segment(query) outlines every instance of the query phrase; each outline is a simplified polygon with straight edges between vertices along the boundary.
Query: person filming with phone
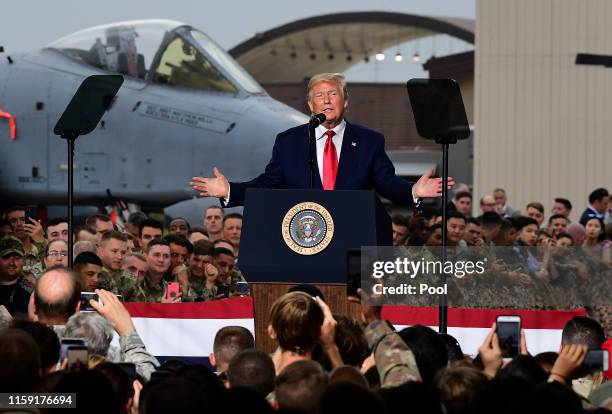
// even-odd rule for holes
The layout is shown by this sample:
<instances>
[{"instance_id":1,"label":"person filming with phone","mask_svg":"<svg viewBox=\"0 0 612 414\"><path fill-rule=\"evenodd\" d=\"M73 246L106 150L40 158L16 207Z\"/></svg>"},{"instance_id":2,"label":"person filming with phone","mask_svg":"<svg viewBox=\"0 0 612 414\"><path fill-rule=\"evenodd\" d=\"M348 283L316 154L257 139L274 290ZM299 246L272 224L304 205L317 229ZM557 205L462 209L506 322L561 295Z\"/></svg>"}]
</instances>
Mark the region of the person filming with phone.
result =
<instances>
[{"instance_id":1,"label":"person filming with phone","mask_svg":"<svg viewBox=\"0 0 612 414\"><path fill-rule=\"evenodd\" d=\"M88 305L94 312L79 312L70 317L66 325L65 332L66 337L84 339L88 349L89 355L99 355L114 363L125 362L133 363L136 368L136 372L147 381L159 365L156 358L147 351L144 343L138 333L130 315L117 296L105 290L97 289L95 299L90 299ZM110 344L113 337L113 329L119 335L119 348Z\"/></svg>"},{"instance_id":2,"label":"person filming with phone","mask_svg":"<svg viewBox=\"0 0 612 414\"><path fill-rule=\"evenodd\" d=\"M145 257L148 265L148 269L143 280L140 285L141 289L135 301L142 302L176 303L181 301L181 294L178 282L167 282L164 277L171 265L171 251L169 241L157 238L150 241L145 248Z\"/></svg>"}]
</instances>

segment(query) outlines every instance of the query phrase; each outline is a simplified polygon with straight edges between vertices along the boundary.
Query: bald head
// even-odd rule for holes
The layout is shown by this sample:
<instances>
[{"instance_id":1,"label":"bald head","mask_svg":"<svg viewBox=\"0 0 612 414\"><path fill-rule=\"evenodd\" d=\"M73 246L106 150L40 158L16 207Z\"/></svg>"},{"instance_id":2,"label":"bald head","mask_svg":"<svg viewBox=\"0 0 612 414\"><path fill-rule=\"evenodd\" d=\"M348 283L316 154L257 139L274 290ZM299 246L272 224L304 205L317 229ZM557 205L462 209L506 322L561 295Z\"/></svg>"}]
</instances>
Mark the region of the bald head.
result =
<instances>
[{"instance_id":1,"label":"bald head","mask_svg":"<svg viewBox=\"0 0 612 414\"><path fill-rule=\"evenodd\" d=\"M496 205L495 198L491 195L486 195L481 198L480 203L480 208L483 213L486 212L494 212L495 210Z\"/></svg>"},{"instance_id":2,"label":"bald head","mask_svg":"<svg viewBox=\"0 0 612 414\"><path fill-rule=\"evenodd\" d=\"M575 246L582 246L586 237L586 232L584 226L578 223L571 223L566 228L565 232L571 235L573 239Z\"/></svg>"},{"instance_id":3,"label":"bald head","mask_svg":"<svg viewBox=\"0 0 612 414\"><path fill-rule=\"evenodd\" d=\"M52 268L43 273L36 285L34 296L35 307L39 322L56 325L60 325L65 324L69 317L77 311L80 300L80 285L76 276L70 271L63 268Z\"/></svg>"},{"instance_id":4,"label":"bald head","mask_svg":"<svg viewBox=\"0 0 612 414\"><path fill-rule=\"evenodd\" d=\"M95 242L89 241L79 241L74 244L73 252L73 256L76 258L80 253L85 252L91 252L95 254L97 253L97 247Z\"/></svg>"}]
</instances>

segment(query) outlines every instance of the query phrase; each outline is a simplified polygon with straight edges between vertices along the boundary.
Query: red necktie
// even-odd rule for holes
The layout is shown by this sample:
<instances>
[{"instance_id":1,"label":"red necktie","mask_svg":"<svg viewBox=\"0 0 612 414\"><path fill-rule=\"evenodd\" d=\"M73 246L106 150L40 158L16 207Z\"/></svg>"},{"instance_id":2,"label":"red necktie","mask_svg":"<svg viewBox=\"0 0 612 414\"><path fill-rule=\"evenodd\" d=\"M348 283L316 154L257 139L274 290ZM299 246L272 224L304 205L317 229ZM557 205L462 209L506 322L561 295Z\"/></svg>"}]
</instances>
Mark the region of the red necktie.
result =
<instances>
[{"instance_id":1,"label":"red necktie","mask_svg":"<svg viewBox=\"0 0 612 414\"><path fill-rule=\"evenodd\" d=\"M333 190L335 187L336 178L338 166L338 159L336 149L333 143L332 138L335 134L334 130L327 130L326 132L327 138L324 149L323 160L323 186L324 190Z\"/></svg>"}]
</instances>

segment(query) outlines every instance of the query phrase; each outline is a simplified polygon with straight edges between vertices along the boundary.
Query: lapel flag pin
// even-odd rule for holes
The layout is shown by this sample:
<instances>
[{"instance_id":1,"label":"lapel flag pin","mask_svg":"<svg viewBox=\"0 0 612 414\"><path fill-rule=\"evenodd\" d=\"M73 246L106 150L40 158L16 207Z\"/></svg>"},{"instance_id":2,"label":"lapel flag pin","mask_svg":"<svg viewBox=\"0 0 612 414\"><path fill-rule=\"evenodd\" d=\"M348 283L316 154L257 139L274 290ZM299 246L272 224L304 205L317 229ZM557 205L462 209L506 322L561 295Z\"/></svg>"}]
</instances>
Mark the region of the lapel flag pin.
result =
<instances>
[{"instance_id":1,"label":"lapel flag pin","mask_svg":"<svg viewBox=\"0 0 612 414\"><path fill-rule=\"evenodd\" d=\"M354 148L355 147L357 146L356 142L351 142L351 144Z\"/></svg>"}]
</instances>

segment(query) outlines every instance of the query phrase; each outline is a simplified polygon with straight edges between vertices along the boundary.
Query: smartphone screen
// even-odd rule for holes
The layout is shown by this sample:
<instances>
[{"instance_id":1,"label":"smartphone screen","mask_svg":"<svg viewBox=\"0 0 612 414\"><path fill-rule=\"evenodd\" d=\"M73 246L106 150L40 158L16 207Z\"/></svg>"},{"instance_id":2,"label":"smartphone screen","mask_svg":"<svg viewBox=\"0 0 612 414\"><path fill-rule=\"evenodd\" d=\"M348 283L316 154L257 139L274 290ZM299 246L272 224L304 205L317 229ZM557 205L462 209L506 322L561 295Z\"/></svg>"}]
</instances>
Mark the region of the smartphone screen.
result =
<instances>
[{"instance_id":1,"label":"smartphone screen","mask_svg":"<svg viewBox=\"0 0 612 414\"><path fill-rule=\"evenodd\" d=\"M346 253L346 264L347 268L346 275L347 296L358 297L357 289L361 287L361 249L349 249Z\"/></svg>"},{"instance_id":2,"label":"smartphone screen","mask_svg":"<svg viewBox=\"0 0 612 414\"><path fill-rule=\"evenodd\" d=\"M229 297L230 289L230 287L226 285L220 284L221 285L217 285L217 298L225 298Z\"/></svg>"},{"instance_id":3,"label":"smartphone screen","mask_svg":"<svg viewBox=\"0 0 612 414\"><path fill-rule=\"evenodd\" d=\"M92 299L98 301L100 301L97 294L93 292L81 292L81 300L80 311L83 312L93 312L96 310L90 305L89 300Z\"/></svg>"},{"instance_id":4,"label":"smartphone screen","mask_svg":"<svg viewBox=\"0 0 612 414\"><path fill-rule=\"evenodd\" d=\"M68 361L68 365L69 369L75 365L80 363L83 368L87 369L88 359L88 350L86 346L79 346L73 345L68 347L67 357Z\"/></svg>"},{"instance_id":5,"label":"smartphone screen","mask_svg":"<svg viewBox=\"0 0 612 414\"><path fill-rule=\"evenodd\" d=\"M496 331L503 358L513 358L519 354L520 350L520 333L521 325L519 316L497 316Z\"/></svg>"},{"instance_id":6,"label":"smartphone screen","mask_svg":"<svg viewBox=\"0 0 612 414\"><path fill-rule=\"evenodd\" d=\"M27 207L25 213L25 223L27 224L31 224L29 218L31 218L37 220L38 218L38 209L35 207Z\"/></svg>"},{"instance_id":7,"label":"smartphone screen","mask_svg":"<svg viewBox=\"0 0 612 414\"><path fill-rule=\"evenodd\" d=\"M83 339L71 338L62 338L60 344L61 342L60 351L60 361L62 361L67 358L68 354L68 348L71 346L85 346L85 343Z\"/></svg>"},{"instance_id":8,"label":"smartphone screen","mask_svg":"<svg viewBox=\"0 0 612 414\"><path fill-rule=\"evenodd\" d=\"M177 282L169 282L167 288L166 300L172 300L178 297L180 292L179 283Z\"/></svg>"},{"instance_id":9,"label":"smartphone screen","mask_svg":"<svg viewBox=\"0 0 612 414\"><path fill-rule=\"evenodd\" d=\"M585 359L583 365L590 370L605 371L609 370L609 355L607 350L589 350Z\"/></svg>"},{"instance_id":10,"label":"smartphone screen","mask_svg":"<svg viewBox=\"0 0 612 414\"><path fill-rule=\"evenodd\" d=\"M237 282L236 284L236 288L235 292L240 295L248 295L249 293L249 289L248 282Z\"/></svg>"}]
</instances>

